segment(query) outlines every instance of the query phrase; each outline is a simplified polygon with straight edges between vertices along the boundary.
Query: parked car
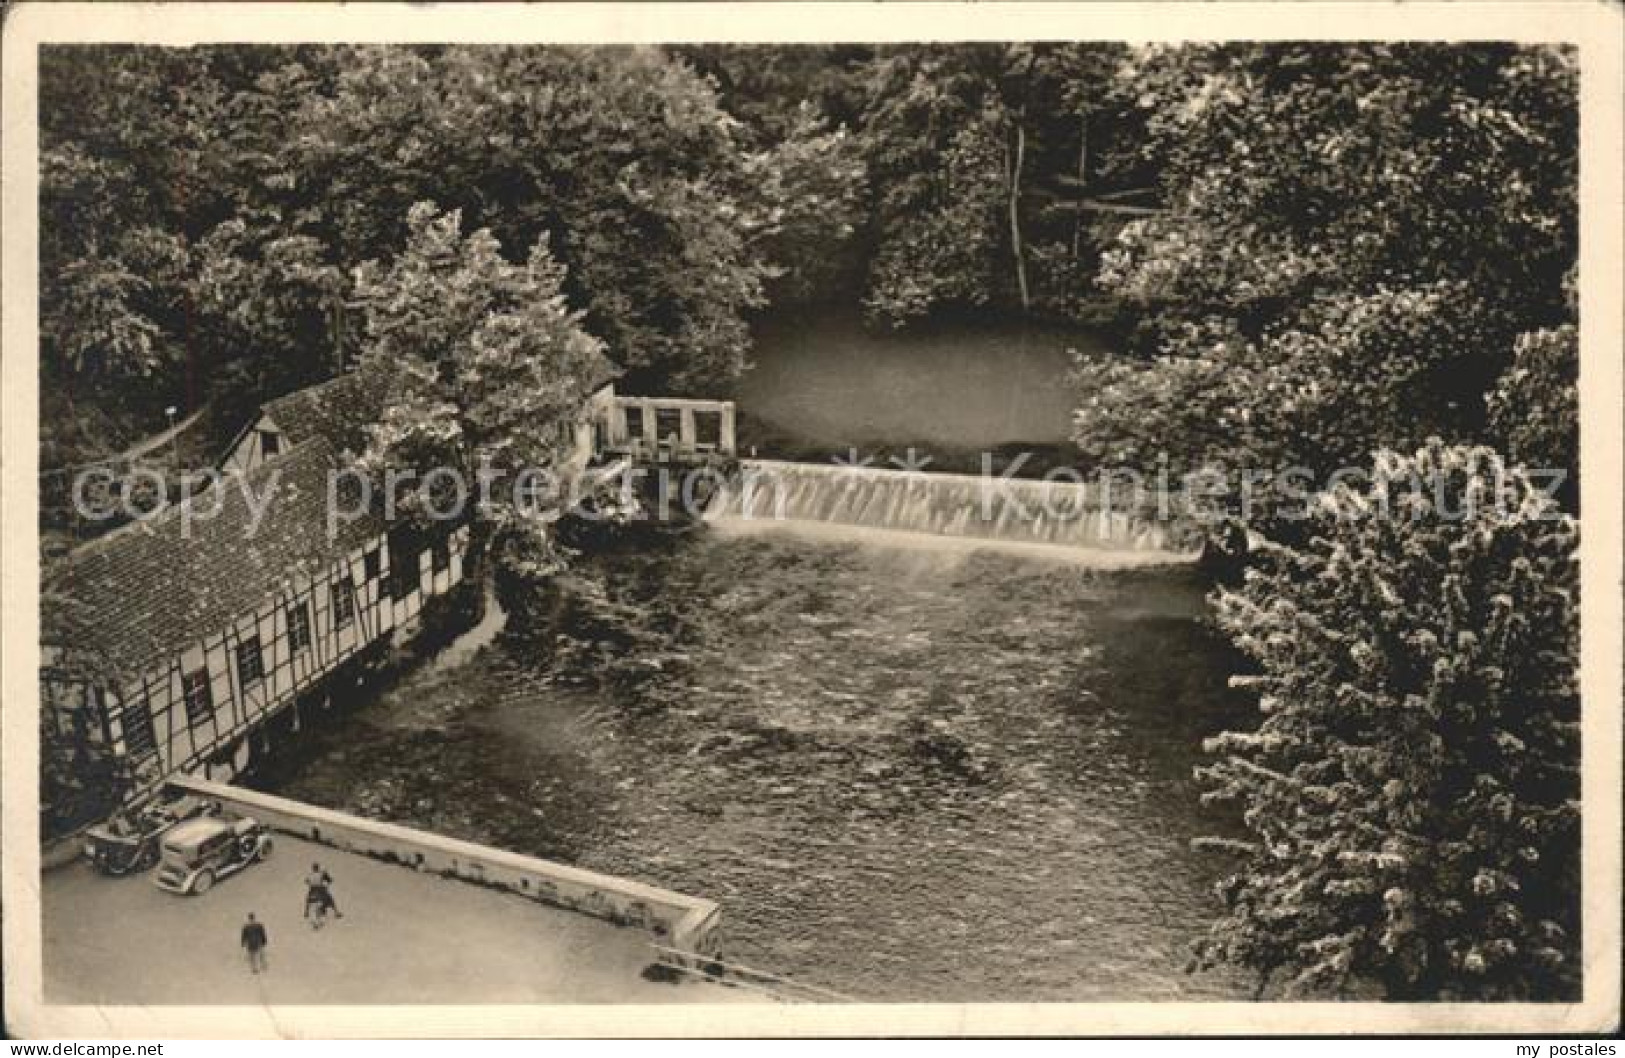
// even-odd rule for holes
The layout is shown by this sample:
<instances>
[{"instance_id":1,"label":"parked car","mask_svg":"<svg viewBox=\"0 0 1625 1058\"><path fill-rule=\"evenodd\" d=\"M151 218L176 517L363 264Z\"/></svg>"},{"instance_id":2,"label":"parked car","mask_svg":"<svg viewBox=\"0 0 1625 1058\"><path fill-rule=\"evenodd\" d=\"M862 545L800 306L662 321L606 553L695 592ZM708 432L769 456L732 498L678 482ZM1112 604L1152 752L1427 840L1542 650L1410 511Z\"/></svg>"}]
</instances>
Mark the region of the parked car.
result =
<instances>
[{"instance_id":1,"label":"parked car","mask_svg":"<svg viewBox=\"0 0 1625 1058\"><path fill-rule=\"evenodd\" d=\"M148 870L160 860L160 840L174 826L205 811L207 804L202 799L189 795L169 801L156 801L137 811L121 811L106 822L91 828L86 834L84 853L99 871L107 875L118 876Z\"/></svg>"},{"instance_id":2,"label":"parked car","mask_svg":"<svg viewBox=\"0 0 1625 1058\"><path fill-rule=\"evenodd\" d=\"M203 894L218 881L268 857L272 849L271 837L265 825L251 818L211 817L206 816L187 820L170 829L161 841L161 861L154 883L169 891L184 895Z\"/></svg>"}]
</instances>

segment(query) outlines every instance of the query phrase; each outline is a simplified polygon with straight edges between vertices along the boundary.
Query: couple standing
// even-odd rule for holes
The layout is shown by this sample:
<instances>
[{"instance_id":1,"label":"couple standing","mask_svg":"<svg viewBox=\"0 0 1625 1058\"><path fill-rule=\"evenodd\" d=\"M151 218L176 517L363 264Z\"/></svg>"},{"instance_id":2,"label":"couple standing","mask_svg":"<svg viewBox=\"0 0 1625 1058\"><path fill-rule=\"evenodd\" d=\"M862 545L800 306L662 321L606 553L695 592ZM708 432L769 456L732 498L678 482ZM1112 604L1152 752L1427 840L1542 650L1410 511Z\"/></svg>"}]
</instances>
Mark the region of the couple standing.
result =
<instances>
[{"instance_id":1,"label":"couple standing","mask_svg":"<svg viewBox=\"0 0 1625 1058\"><path fill-rule=\"evenodd\" d=\"M331 892L333 881L332 876L318 863L313 863L310 872L305 879L307 890L305 901L304 914L312 929L320 928L327 913L331 912L334 917L342 919L343 915L338 908Z\"/></svg>"}]
</instances>

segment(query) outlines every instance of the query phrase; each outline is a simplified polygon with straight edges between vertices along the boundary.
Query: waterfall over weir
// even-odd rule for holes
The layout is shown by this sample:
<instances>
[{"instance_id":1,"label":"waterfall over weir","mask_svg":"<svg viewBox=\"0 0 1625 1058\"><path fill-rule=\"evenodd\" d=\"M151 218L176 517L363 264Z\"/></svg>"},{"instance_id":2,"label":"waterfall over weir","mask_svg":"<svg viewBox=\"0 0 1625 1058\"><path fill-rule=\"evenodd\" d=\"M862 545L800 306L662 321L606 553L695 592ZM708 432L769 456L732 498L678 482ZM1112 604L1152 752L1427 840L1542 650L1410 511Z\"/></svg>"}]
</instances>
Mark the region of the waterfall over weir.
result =
<instances>
[{"instance_id":1,"label":"waterfall over weir","mask_svg":"<svg viewBox=\"0 0 1625 1058\"><path fill-rule=\"evenodd\" d=\"M1183 519L1158 519L1154 500L1137 505L1127 486L1120 483L1109 507L1098 484L763 460L742 460L739 474L715 497L706 514L708 520L837 524L885 531L1062 548L1163 553L1170 558L1192 558L1198 542Z\"/></svg>"}]
</instances>

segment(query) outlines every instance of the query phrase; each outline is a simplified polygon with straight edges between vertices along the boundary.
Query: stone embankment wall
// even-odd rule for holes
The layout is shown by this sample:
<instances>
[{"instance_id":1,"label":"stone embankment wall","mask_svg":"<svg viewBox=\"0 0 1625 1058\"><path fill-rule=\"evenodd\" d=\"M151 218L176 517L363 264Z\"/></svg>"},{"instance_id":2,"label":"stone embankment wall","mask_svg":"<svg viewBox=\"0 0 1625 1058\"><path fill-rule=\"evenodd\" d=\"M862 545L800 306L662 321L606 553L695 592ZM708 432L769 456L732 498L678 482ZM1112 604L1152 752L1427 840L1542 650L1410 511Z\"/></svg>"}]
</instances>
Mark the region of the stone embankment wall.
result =
<instances>
[{"instance_id":1,"label":"stone embankment wall","mask_svg":"<svg viewBox=\"0 0 1625 1058\"><path fill-rule=\"evenodd\" d=\"M179 774L166 781L170 789L216 800L229 812L255 818L276 831L410 868L506 891L622 925L645 929L662 945L712 957L721 951L720 907L715 902L619 878L392 824L374 821L254 791Z\"/></svg>"}]
</instances>

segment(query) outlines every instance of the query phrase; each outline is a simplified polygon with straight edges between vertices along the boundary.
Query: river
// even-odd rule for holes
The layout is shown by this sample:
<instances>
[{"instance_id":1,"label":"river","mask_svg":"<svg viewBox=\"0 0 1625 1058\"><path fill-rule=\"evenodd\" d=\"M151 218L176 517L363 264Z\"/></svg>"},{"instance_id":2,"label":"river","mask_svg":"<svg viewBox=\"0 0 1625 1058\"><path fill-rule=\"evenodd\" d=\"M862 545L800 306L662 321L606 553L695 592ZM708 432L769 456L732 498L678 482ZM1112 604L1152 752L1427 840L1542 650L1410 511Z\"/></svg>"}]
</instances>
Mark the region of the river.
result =
<instances>
[{"instance_id":1,"label":"river","mask_svg":"<svg viewBox=\"0 0 1625 1058\"><path fill-rule=\"evenodd\" d=\"M1201 806L1192 776L1204 735L1248 722L1247 705L1224 688L1233 659L1206 619L1205 584L1191 568L1116 568L1089 555L1036 557L978 544L920 547L907 534L819 533L721 523L685 532L644 532L584 559L562 585L566 619L541 629L511 625L491 646L459 665L427 667L381 698L316 731L267 783L289 796L668 886L721 902L728 958L874 1001L1064 1001L1241 998L1247 987L1232 974L1186 973L1190 945L1216 910L1211 888L1225 864L1190 847L1193 837L1234 833L1234 821ZM973 443L1003 443L1040 424L1040 441L1065 431L1065 416L1001 418L983 406ZM865 441L934 440L903 428ZM806 438L834 439L803 422Z\"/></svg>"}]
</instances>

